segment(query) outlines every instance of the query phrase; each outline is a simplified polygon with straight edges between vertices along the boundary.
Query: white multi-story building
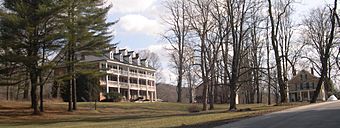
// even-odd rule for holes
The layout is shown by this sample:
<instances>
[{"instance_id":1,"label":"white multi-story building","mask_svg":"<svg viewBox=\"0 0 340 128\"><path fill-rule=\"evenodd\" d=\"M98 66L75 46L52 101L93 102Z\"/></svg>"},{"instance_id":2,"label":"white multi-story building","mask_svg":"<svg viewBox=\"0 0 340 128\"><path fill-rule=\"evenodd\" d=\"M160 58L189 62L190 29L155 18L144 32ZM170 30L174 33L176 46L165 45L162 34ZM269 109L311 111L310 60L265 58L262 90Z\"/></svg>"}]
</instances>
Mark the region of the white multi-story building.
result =
<instances>
[{"instance_id":1,"label":"white multi-story building","mask_svg":"<svg viewBox=\"0 0 340 128\"><path fill-rule=\"evenodd\" d=\"M100 84L101 88L100 99L101 100L105 99L105 95L112 92L116 92L121 94L125 100L129 100L136 99L140 97L147 99L154 102L157 98L156 92L155 77L155 72L156 70L148 65L148 60L140 58L139 54L132 51L128 51L127 49L123 49L113 48L110 52L103 57L89 56L83 56L81 57L83 61L90 61L95 62L98 64L100 71L106 73L106 75L100 79Z\"/></svg>"}]
</instances>

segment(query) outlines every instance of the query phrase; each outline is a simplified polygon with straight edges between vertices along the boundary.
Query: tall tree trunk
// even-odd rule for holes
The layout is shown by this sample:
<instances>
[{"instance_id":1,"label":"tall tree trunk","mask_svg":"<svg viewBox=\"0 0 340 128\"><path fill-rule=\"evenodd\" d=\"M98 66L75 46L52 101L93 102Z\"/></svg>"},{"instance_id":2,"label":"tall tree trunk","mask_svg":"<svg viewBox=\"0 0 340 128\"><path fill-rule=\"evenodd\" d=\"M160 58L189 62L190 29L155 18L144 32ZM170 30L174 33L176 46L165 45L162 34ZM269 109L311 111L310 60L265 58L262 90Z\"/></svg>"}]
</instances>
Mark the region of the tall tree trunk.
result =
<instances>
[{"instance_id":1,"label":"tall tree trunk","mask_svg":"<svg viewBox=\"0 0 340 128\"><path fill-rule=\"evenodd\" d=\"M237 110L236 105L236 90L235 86L230 86L230 104L229 109L230 111L234 111Z\"/></svg>"},{"instance_id":2,"label":"tall tree trunk","mask_svg":"<svg viewBox=\"0 0 340 128\"><path fill-rule=\"evenodd\" d=\"M67 53L67 59L69 64L67 66L67 72L70 76L71 77L68 81L67 79L68 93L69 93L68 98L68 111L72 112L73 110L72 105L73 95L74 97L73 93L72 78L72 69L71 69L72 67L70 63L71 63L71 55L70 50L71 52L70 47L71 47L69 44L68 48L69 46L68 50L69 49Z\"/></svg>"},{"instance_id":3,"label":"tall tree trunk","mask_svg":"<svg viewBox=\"0 0 340 128\"><path fill-rule=\"evenodd\" d=\"M73 110L77 110L77 102L76 87L76 82L75 78L72 78L72 95L73 93L72 98L73 106Z\"/></svg>"},{"instance_id":4,"label":"tall tree trunk","mask_svg":"<svg viewBox=\"0 0 340 128\"><path fill-rule=\"evenodd\" d=\"M275 30L275 26L276 26L274 22L273 14L272 13L272 9L271 0L268 0L269 5L268 8L269 6L268 12L269 10L269 15L271 26L271 42L273 47L275 58L277 73L277 77L279 86L280 90L279 88L281 102L285 103L287 102L286 85L283 80L282 72L281 57L279 54L279 50L277 44L278 43L276 37L277 39L277 35L275 34L277 30Z\"/></svg>"},{"instance_id":5,"label":"tall tree trunk","mask_svg":"<svg viewBox=\"0 0 340 128\"><path fill-rule=\"evenodd\" d=\"M178 103L182 102L182 74L180 74L178 75L177 88L177 102L180 102ZM183 69L178 69L181 70ZM179 73L181 72L180 70Z\"/></svg>"},{"instance_id":6,"label":"tall tree trunk","mask_svg":"<svg viewBox=\"0 0 340 128\"><path fill-rule=\"evenodd\" d=\"M72 98L73 106L73 110L77 110L77 100L76 85L77 87L76 82L76 78L75 69L75 65L74 63L76 60L74 48L75 47L75 43L72 43L71 52L72 53L71 58L72 62L71 66L72 65L71 69L72 75L71 81L72 83L71 82L72 86Z\"/></svg>"},{"instance_id":7,"label":"tall tree trunk","mask_svg":"<svg viewBox=\"0 0 340 128\"><path fill-rule=\"evenodd\" d=\"M210 81L209 92L209 110L213 110L214 108L214 98L215 100L214 95L214 81L213 77Z\"/></svg>"},{"instance_id":8,"label":"tall tree trunk","mask_svg":"<svg viewBox=\"0 0 340 128\"><path fill-rule=\"evenodd\" d=\"M259 81L258 76L259 78L258 71L256 68L256 73L255 77L257 78L255 80L256 86L257 98L257 102L259 105L260 101L260 92L259 85Z\"/></svg>"},{"instance_id":9,"label":"tall tree trunk","mask_svg":"<svg viewBox=\"0 0 340 128\"><path fill-rule=\"evenodd\" d=\"M72 95L73 90L72 92L72 87L71 80L67 80L67 85L69 90L68 105L68 111L72 112L73 110L72 105L72 101L73 93Z\"/></svg>"},{"instance_id":10,"label":"tall tree trunk","mask_svg":"<svg viewBox=\"0 0 340 128\"><path fill-rule=\"evenodd\" d=\"M44 108L43 101L44 103L43 98L44 98L43 94L44 90L43 85L44 87L43 77L43 73L41 69L40 68L39 74L38 78L39 77L40 93L40 112L44 112ZM43 67L45 62L45 46L46 48L45 43L42 50L43 51L42 54L42 60L41 64L42 62L41 66Z\"/></svg>"},{"instance_id":11,"label":"tall tree trunk","mask_svg":"<svg viewBox=\"0 0 340 128\"><path fill-rule=\"evenodd\" d=\"M192 80L191 69L191 65L189 65L189 69L188 73L189 77L188 75L189 89L189 103L193 103L193 89Z\"/></svg>"},{"instance_id":12,"label":"tall tree trunk","mask_svg":"<svg viewBox=\"0 0 340 128\"><path fill-rule=\"evenodd\" d=\"M19 100L20 89L20 85L21 84L17 85L16 98L16 100Z\"/></svg>"},{"instance_id":13,"label":"tall tree trunk","mask_svg":"<svg viewBox=\"0 0 340 128\"><path fill-rule=\"evenodd\" d=\"M267 73L268 81L268 101L267 101L269 106L270 104L271 106L271 83L270 68L270 60L269 62L270 58L270 47L269 42L267 39L267 43L266 46L267 44L266 48L267 47L266 51L267 49L267 71L268 75ZM268 40L269 38L269 37L267 33L266 36ZM268 26L266 30L268 34L269 31L268 30ZM268 25L268 20L267 22L267 27Z\"/></svg>"},{"instance_id":14,"label":"tall tree trunk","mask_svg":"<svg viewBox=\"0 0 340 128\"><path fill-rule=\"evenodd\" d=\"M32 88L31 86L31 92L32 108L34 109L33 114L33 115L37 115L41 113L39 112L38 107L38 101L36 91L38 84L38 77L37 73L38 75L37 70L38 70L35 66L30 69L33 71L30 71L30 76Z\"/></svg>"},{"instance_id":15,"label":"tall tree trunk","mask_svg":"<svg viewBox=\"0 0 340 128\"><path fill-rule=\"evenodd\" d=\"M40 112L44 112L44 108L43 101L44 103L43 99L44 95L43 97L43 85L42 81L43 81L42 75L40 72L39 78L40 92Z\"/></svg>"},{"instance_id":16,"label":"tall tree trunk","mask_svg":"<svg viewBox=\"0 0 340 128\"><path fill-rule=\"evenodd\" d=\"M207 70L206 61L206 48L205 43L206 35L204 34L202 34L200 38L201 42L201 70L204 88L203 86L203 111L206 111L207 110L208 98L208 85L209 79L207 77L207 73L208 75L206 68Z\"/></svg>"},{"instance_id":17,"label":"tall tree trunk","mask_svg":"<svg viewBox=\"0 0 340 128\"><path fill-rule=\"evenodd\" d=\"M9 85L7 85L6 88L6 99L8 102L9 98Z\"/></svg>"}]
</instances>

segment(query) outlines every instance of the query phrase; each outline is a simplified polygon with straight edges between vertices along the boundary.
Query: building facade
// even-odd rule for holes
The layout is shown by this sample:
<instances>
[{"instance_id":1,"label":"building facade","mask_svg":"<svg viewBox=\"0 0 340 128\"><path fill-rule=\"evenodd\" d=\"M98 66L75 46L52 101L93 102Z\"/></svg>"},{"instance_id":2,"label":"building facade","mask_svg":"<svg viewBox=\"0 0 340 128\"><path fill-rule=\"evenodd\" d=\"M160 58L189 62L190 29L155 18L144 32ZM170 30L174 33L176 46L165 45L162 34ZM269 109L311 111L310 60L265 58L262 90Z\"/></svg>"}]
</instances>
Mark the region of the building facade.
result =
<instances>
[{"instance_id":1,"label":"building facade","mask_svg":"<svg viewBox=\"0 0 340 128\"><path fill-rule=\"evenodd\" d=\"M99 101L106 99L106 94L111 93L119 93L123 96L123 100L130 101L138 98L146 100L155 101L157 98L155 79L155 73L156 69L149 67L148 60L140 58L139 54L133 51L129 51L126 49L120 49L116 47L109 52L103 56L100 57L91 55L78 55L78 60L85 62L90 62L96 64L98 69L101 72L105 74L105 75L101 77L99 81L101 90L99 95L100 95Z\"/></svg>"},{"instance_id":2,"label":"building facade","mask_svg":"<svg viewBox=\"0 0 340 128\"><path fill-rule=\"evenodd\" d=\"M317 84L319 80L319 77L314 76L313 71L313 69L312 68L311 72L304 70L301 71L290 80L288 81L288 85L289 101L293 102L300 101L300 102L305 101L310 101L316 90ZM318 97L318 100L323 101L327 100L326 99L324 85L322 85L321 90Z\"/></svg>"}]
</instances>

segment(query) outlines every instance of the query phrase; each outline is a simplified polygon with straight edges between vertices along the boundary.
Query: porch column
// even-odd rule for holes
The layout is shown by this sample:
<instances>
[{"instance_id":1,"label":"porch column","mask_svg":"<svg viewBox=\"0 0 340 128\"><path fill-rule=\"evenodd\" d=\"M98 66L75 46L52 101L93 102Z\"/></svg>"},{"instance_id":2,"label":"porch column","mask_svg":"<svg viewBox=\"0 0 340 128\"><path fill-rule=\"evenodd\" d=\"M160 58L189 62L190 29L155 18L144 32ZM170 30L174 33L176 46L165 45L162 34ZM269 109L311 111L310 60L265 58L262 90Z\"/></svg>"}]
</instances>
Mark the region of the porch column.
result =
<instances>
[{"instance_id":1,"label":"porch column","mask_svg":"<svg viewBox=\"0 0 340 128\"><path fill-rule=\"evenodd\" d=\"M138 89L137 92L137 96L140 97L140 89ZM138 86L139 86L139 85L138 84Z\"/></svg>"},{"instance_id":2,"label":"porch column","mask_svg":"<svg viewBox=\"0 0 340 128\"><path fill-rule=\"evenodd\" d=\"M310 92L308 90L308 101L310 101Z\"/></svg>"},{"instance_id":3,"label":"porch column","mask_svg":"<svg viewBox=\"0 0 340 128\"><path fill-rule=\"evenodd\" d=\"M118 86L117 90L118 88L118 93L121 93L120 88L120 75L117 75L117 88Z\"/></svg>"},{"instance_id":4,"label":"porch column","mask_svg":"<svg viewBox=\"0 0 340 128\"><path fill-rule=\"evenodd\" d=\"M128 98L127 96L128 100L129 102L131 98L131 87L130 80L130 76L129 71L130 73L129 67L127 68L128 76Z\"/></svg>"},{"instance_id":5,"label":"porch column","mask_svg":"<svg viewBox=\"0 0 340 128\"><path fill-rule=\"evenodd\" d=\"M139 74L137 74L137 85L138 87L137 92L137 96L140 97L140 87L139 78ZM137 71L138 73L138 70Z\"/></svg>"},{"instance_id":6,"label":"porch column","mask_svg":"<svg viewBox=\"0 0 340 128\"><path fill-rule=\"evenodd\" d=\"M324 88L324 84L322 84L321 88L321 92L320 91L319 95L321 95L322 101L326 101L326 96ZM317 99L318 99L318 98L317 97ZM320 94L320 93L321 93L321 94Z\"/></svg>"},{"instance_id":7,"label":"porch column","mask_svg":"<svg viewBox=\"0 0 340 128\"><path fill-rule=\"evenodd\" d=\"M149 99L150 100L149 96L148 85L148 80L146 80L146 99Z\"/></svg>"},{"instance_id":8,"label":"porch column","mask_svg":"<svg viewBox=\"0 0 340 128\"><path fill-rule=\"evenodd\" d=\"M109 87L108 80L108 76L107 74L105 80L106 78L106 93L109 93Z\"/></svg>"},{"instance_id":9,"label":"porch column","mask_svg":"<svg viewBox=\"0 0 340 128\"><path fill-rule=\"evenodd\" d=\"M151 92L151 99L150 97L152 103L154 100L154 99L153 95L154 97L153 93L155 92Z\"/></svg>"},{"instance_id":10,"label":"porch column","mask_svg":"<svg viewBox=\"0 0 340 128\"><path fill-rule=\"evenodd\" d=\"M155 85L153 86L155 91L154 92L155 101L157 101L157 93L156 88L157 90L156 85Z\"/></svg>"},{"instance_id":11,"label":"porch column","mask_svg":"<svg viewBox=\"0 0 340 128\"><path fill-rule=\"evenodd\" d=\"M118 70L117 77L117 87L118 93L121 93L120 88L120 69L118 64L117 66L117 72Z\"/></svg>"},{"instance_id":12,"label":"porch column","mask_svg":"<svg viewBox=\"0 0 340 128\"><path fill-rule=\"evenodd\" d=\"M299 98L300 96L300 101L303 101L302 96L302 92L300 90Z\"/></svg>"},{"instance_id":13,"label":"porch column","mask_svg":"<svg viewBox=\"0 0 340 128\"><path fill-rule=\"evenodd\" d=\"M238 104L239 104L239 98L238 91L236 91L235 103Z\"/></svg>"},{"instance_id":14,"label":"porch column","mask_svg":"<svg viewBox=\"0 0 340 128\"><path fill-rule=\"evenodd\" d=\"M286 85L287 89L286 90L287 98L288 100L286 101L290 102L291 98L290 100L290 95L289 91L290 93L289 89L288 82Z\"/></svg>"}]
</instances>

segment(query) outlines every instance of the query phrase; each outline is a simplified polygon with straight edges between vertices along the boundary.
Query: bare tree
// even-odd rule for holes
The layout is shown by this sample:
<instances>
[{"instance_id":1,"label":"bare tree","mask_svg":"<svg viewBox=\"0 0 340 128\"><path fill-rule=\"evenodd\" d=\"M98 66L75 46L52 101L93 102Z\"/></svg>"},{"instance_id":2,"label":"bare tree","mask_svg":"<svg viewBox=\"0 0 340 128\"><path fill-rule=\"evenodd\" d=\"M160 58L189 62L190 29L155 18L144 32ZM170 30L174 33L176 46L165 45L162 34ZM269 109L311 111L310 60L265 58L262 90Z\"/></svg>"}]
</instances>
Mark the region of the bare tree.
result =
<instances>
[{"instance_id":1,"label":"bare tree","mask_svg":"<svg viewBox=\"0 0 340 128\"><path fill-rule=\"evenodd\" d=\"M152 52L149 50L142 50L140 51L139 52L139 56L142 58L144 58L148 60L148 64L152 67L156 69L155 76L156 74L156 83L159 83L164 79L161 73L162 67L162 65L159 57L156 53Z\"/></svg>"},{"instance_id":2,"label":"bare tree","mask_svg":"<svg viewBox=\"0 0 340 128\"><path fill-rule=\"evenodd\" d=\"M169 31L163 37L170 43L172 47L170 55L177 71L178 78L177 79L177 93L178 97L177 102L181 102L182 94L182 88L183 76L184 72L183 65L185 61L184 56L185 46L188 36L190 19L186 12L187 6L188 8L188 3L184 0L173 0L168 2L167 2L165 6L169 12L170 16L165 18L165 22L170 26Z\"/></svg>"},{"instance_id":3,"label":"bare tree","mask_svg":"<svg viewBox=\"0 0 340 128\"><path fill-rule=\"evenodd\" d=\"M212 2L212 0L192 0L188 3L190 3L190 7L187 12L190 18L190 26L197 36L200 43L199 42L200 50L199 48L200 56L200 61L201 73L203 88L203 111L207 110L208 96L209 77L210 71L209 66L207 62L207 55L208 45L207 47L208 32L212 29L213 25L213 23L211 20L210 10L210 6Z\"/></svg>"},{"instance_id":4,"label":"bare tree","mask_svg":"<svg viewBox=\"0 0 340 128\"><path fill-rule=\"evenodd\" d=\"M261 23L262 25L265 18L261 13L258 12L262 11L263 3L264 2L258 1L254 1L255 3L254 7L252 8L251 20L250 18L251 21L249 26L251 27L250 32L251 47L250 51L251 56L250 58L251 60L252 74L253 81L252 79L253 84L251 85L255 85L256 92L257 98L256 102L259 103L261 102L261 97L263 96L259 94L261 94L260 92L261 70L260 72L262 65L262 53L263 41L265 40L261 39L264 37L262 35L263 31L261 28Z\"/></svg>"},{"instance_id":5,"label":"bare tree","mask_svg":"<svg viewBox=\"0 0 340 128\"><path fill-rule=\"evenodd\" d=\"M271 37L270 36L272 47L274 51L275 61L276 62L277 78L280 89L281 102L288 102L287 97L287 86L285 82L287 80L285 76L286 76L286 72L284 68L286 68L281 64L285 62L282 59L282 55L284 51L282 48L283 46L281 41L281 43L279 42L280 34L282 34L283 33L279 33L280 29L280 25L283 20L284 15L286 15L287 11L290 7L292 2L292 0L280 0L273 4L271 0L268 0L268 11L269 15L271 32L270 31ZM276 6L277 11L272 9L275 4ZM281 56L280 54L281 51Z\"/></svg>"},{"instance_id":6,"label":"bare tree","mask_svg":"<svg viewBox=\"0 0 340 128\"><path fill-rule=\"evenodd\" d=\"M333 8L329 8L329 13L327 8L313 10L310 14L307 19L304 20L304 24L306 29L304 30L305 32L304 37L307 43L312 46L312 48L317 54L317 55L319 59L319 64L311 59L309 59L314 65L318 67L320 76L315 93L314 93L312 98L311 103L315 103L319 95L321 88L322 84L324 83L328 73L329 69L329 62L331 50L334 46L335 30L335 21L337 5L337 0L334 1L334 6Z\"/></svg>"},{"instance_id":7,"label":"bare tree","mask_svg":"<svg viewBox=\"0 0 340 128\"><path fill-rule=\"evenodd\" d=\"M253 5L250 1L243 0L241 1L227 1L226 4L226 9L228 13L229 22L230 26L231 36L230 38L231 42L230 42L232 50L232 54L231 73L229 81L230 93L230 103L229 110L236 110L236 97L237 91L238 89L241 85L239 81L240 76L241 76L247 73L247 71L240 71L243 69L248 67L241 67L242 60L244 60L244 57L247 56L247 52L246 52L249 47L249 44L246 44L247 40L247 34L249 34L249 29L251 28L246 26L246 21L249 20L248 16L251 9Z\"/></svg>"}]
</instances>

